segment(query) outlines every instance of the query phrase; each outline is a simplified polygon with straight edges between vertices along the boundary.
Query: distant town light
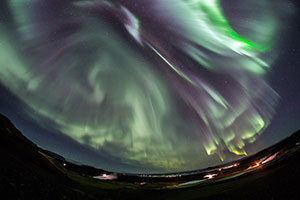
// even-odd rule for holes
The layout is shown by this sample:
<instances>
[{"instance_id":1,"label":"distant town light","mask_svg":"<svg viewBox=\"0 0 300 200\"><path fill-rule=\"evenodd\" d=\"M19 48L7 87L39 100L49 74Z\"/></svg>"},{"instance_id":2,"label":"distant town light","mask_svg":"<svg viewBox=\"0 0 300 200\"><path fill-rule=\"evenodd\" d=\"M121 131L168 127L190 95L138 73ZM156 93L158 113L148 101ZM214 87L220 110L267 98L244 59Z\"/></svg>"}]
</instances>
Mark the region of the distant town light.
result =
<instances>
[{"instance_id":1,"label":"distant town light","mask_svg":"<svg viewBox=\"0 0 300 200\"><path fill-rule=\"evenodd\" d=\"M209 175L205 175L204 178L210 179L214 178L214 176L218 175L216 174L207 174Z\"/></svg>"}]
</instances>

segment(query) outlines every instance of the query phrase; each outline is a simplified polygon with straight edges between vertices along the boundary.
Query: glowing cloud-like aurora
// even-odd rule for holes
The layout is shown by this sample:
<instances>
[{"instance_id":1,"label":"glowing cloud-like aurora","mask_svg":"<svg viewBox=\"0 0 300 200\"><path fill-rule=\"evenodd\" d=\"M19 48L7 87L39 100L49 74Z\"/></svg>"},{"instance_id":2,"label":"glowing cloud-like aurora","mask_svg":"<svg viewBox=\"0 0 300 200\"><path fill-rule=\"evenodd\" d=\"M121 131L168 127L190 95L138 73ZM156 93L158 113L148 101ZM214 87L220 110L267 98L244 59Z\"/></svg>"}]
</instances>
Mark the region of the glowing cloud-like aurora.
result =
<instances>
[{"instance_id":1,"label":"glowing cloud-like aurora","mask_svg":"<svg viewBox=\"0 0 300 200\"><path fill-rule=\"evenodd\" d=\"M193 169L216 163L216 157L221 160L230 161L232 155L247 155L245 148L247 144L255 142L271 121L275 105L279 98L275 91L268 85L267 74L276 55L275 47L280 25L274 6L270 7L268 1L245 1L237 3L236 7L248 6L252 18L233 20L226 15L225 2L216 0L139 0L133 1L113 0L109 1L97 0L11 0L10 5L17 31L13 34L18 36L15 41L9 30L0 27L0 81L30 109L24 110L29 116L45 127L55 124L54 129L73 138L80 143L105 152L111 156L120 158L127 163L133 162L163 168L170 171ZM250 10L254 7L258 8L255 12Z\"/></svg>"}]
</instances>

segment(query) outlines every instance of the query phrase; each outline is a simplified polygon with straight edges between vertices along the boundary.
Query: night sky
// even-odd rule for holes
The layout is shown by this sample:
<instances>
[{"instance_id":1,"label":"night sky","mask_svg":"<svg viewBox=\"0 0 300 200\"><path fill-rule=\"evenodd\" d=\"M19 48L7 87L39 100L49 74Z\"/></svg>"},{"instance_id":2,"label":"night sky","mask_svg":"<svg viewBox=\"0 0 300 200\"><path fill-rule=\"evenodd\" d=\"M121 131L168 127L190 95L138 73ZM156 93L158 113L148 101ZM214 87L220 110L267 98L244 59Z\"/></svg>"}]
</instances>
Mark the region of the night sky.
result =
<instances>
[{"instance_id":1,"label":"night sky","mask_svg":"<svg viewBox=\"0 0 300 200\"><path fill-rule=\"evenodd\" d=\"M137 173L150 173L183 171L204 168L238 159L255 153L285 138L300 128L300 32L299 7L294 0L136 0L129 1L123 0L4 0L0 4L0 112L10 118L26 137L41 147L59 154L72 161L90 165L110 171Z\"/></svg>"}]
</instances>

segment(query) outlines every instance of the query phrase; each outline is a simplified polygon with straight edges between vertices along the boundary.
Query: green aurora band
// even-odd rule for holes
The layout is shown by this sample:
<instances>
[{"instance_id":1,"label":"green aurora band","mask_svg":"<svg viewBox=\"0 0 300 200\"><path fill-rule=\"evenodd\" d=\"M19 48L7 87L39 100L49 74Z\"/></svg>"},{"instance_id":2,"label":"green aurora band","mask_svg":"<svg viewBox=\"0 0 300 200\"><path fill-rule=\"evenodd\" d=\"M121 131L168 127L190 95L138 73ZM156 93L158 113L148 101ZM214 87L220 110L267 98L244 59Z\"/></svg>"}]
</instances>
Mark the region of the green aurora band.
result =
<instances>
[{"instance_id":1,"label":"green aurora band","mask_svg":"<svg viewBox=\"0 0 300 200\"><path fill-rule=\"evenodd\" d=\"M256 12L265 12L243 27L240 32L235 30L226 16L219 0L203 0L153 1L147 10L148 14L144 16L127 1L83 1L29 0L10 0L10 6L17 29L13 34L0 23L0 82L20 99L25 105L24 112L38 123L45 127L55 124L54 129L95 150L100 150L127 163L138 163L142 166L149 165L170 171L187 170L205 167L234 159L236 155L247 155L246 145L254 142L270 123L279 97L266 81L266 76L276 55L274 48L280 28L278 17L266 1L244 1L243 6L261 7ZM113 17L118 23L111 23L101 12ZM210 80L220 76L225 77L222 81ZM157 58L153 62L144 55ZM146 1L137 0L137 6ZM157 24L155 30L150 24ZM133 37L126 40L124 35ZM129 32L120 34L120 30ZM65 9L54 9L62 6Z\"/></svg>"}]
</instances>

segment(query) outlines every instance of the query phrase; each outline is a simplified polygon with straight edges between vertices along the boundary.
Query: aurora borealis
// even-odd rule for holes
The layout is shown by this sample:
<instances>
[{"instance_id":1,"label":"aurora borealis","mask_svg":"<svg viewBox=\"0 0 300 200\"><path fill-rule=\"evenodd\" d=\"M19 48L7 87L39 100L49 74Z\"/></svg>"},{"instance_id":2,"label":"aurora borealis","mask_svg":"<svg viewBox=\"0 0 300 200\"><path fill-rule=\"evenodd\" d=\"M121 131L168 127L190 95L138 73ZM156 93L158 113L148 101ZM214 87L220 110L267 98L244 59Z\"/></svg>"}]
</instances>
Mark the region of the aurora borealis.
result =
<instances>
[{"instance_id":1,"label":"aurora borealis","mask_svg":"<svg viewBox=\"0 0 300 200\"><path fill-rule=\"evenodd\" d=\"M280 57L281 47L285 40L280 36L289 34L286 28L295 18L296 9L290 1L249 0L243 1L207 0L136 0L132 1L118 0L9 0L7 6L12 26L0 21L0 84L20 102L22 116L38 126L54 134L61 134L89 151L99 152L109 159L128 165L133 165L141 171L181 171L206 167L235 159L253 152L247 150L247 146L255 145L271 124L281 104L286 104L281 93L272 87L271 81L278 79L279 74L272 78L273 69ZM47 145L53 151L75 160L69 150L63 151L54 141ZM113 164L102 164L100 155L97 166L119 171L132 172L132 169L121 168ZM96 156L85 161L92 165ZM37 143L48 143L38 138ZM23 129L24 134L30 130Z\"/></svg>"}]
</instances>

